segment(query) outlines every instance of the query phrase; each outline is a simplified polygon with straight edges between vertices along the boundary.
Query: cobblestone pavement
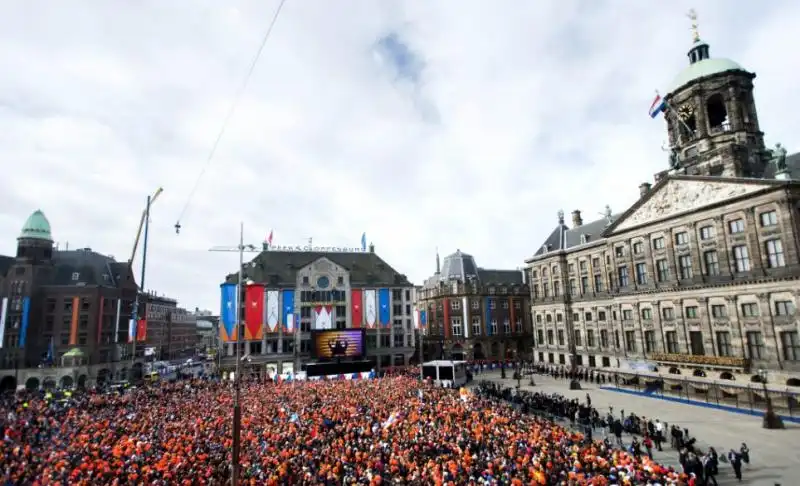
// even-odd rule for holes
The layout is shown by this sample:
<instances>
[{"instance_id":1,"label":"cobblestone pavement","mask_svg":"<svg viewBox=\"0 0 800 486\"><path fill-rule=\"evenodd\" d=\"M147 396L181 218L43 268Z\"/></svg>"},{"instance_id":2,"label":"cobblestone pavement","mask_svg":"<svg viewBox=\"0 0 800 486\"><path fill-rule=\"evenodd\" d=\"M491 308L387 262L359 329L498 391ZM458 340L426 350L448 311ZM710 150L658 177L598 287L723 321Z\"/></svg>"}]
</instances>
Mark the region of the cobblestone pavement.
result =
<instances>
[{"instance_id":1,"label":"cobblestone pavement","mask_svg":"<svg viewBox=\"0 0 800 486\"><path fill-rule=\"evenodd\" d=\"M731 448L738 449L742 442L746 442L751 452L751 464L743 467L743 482L737 482L728 463L720 463L720 474L716 477L720 485L739 484L750 486L787 486L800 484L800 455L797 450L800 443L800 425L786 422L786 430L766 430L761 427L761 418L714 409L671 402L655 398L641 397L609 390L601 390L597 384L581 382L583 390L569 391L569 380L556 380L548 376L534 375L536 386L528 386L529 376L521 381L523 390L547 393L558 393L569 398L578 398L584 401L588 392L593 406L601 413L606 413L611 405L616 416L622 410L676 425L689 429L690 436L696 437L702 449L712 445L721 454L726 454ZM678 452L666 444L662 452L655 451L654 458L661 463L681 469L677 459ZM504 383L507 387L515 387L518 381L511 379L501 380L499 371L476 375L474 383L486 380ZM595 430L595 438L603 438L605 431ZM623 438L626 444L630 444L630 436L626 434Z\"/></svg>"}]
</instances>

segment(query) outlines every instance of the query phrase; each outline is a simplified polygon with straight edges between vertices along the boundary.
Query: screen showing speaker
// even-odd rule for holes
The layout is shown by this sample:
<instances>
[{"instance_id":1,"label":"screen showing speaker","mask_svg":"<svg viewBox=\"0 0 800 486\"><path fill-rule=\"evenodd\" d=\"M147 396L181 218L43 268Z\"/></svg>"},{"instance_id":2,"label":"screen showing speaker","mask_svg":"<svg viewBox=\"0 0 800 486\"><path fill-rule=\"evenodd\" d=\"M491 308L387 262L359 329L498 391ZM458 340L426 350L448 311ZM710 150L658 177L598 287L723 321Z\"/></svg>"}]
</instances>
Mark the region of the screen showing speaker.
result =
<instances>
[{"instance_id":1,"label":"screen showing speaker","mask_svg":"<svg viewBox=\"0 0 800 486\"><path fill-rule=\"evenodd\" d=\"M365 355L365 331L362 329L347 329L343 330L321 330L312 332L312 348L316 359L360 358Z\"/></svg>"}]
</instances>

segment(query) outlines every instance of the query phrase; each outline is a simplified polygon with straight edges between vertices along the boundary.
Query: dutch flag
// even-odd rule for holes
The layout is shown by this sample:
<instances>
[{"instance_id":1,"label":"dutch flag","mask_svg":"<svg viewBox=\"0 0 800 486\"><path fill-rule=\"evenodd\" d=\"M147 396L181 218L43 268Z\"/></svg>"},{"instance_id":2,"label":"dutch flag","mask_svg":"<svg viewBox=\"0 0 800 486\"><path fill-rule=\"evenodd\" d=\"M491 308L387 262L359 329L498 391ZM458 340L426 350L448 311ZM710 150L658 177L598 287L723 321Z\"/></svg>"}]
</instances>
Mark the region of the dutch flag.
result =
<instances>
[{"instance_id":1,"label":"dutch flag","mask_svg":"<svg viewBox=\"0 0 800 486\"><path fill-rule=\"evenodd\" d=\"M655 98L652 103L649 112L650 118L655 118L661 113L665 111L667 105L665 100L657 93Z\"/></svg>"}]
</instances>

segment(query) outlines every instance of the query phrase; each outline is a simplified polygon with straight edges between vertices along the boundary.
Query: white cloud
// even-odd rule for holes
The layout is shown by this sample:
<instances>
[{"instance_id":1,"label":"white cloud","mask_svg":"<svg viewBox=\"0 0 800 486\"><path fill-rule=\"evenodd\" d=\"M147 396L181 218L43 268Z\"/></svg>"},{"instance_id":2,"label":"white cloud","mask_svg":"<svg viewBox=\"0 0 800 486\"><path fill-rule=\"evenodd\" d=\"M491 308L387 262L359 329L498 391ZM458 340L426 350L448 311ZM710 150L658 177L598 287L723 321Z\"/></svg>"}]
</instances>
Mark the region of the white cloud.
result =
<instances>
[{"instance_id":1,"label":"white cloud","mask_svg":"<svg viewBox=\"0 0 800 486\"><path fill-rule=\"evenodd\" d=\"M31 211L41 207L50 219L56 240L127 258L146 194L163 185L165 192L153 209L147 287L178 297L183 305L216 308L219 279L236 268L236 256L206 252L213 245L236 245L239 220L245 221L247 240L257 243L274 227L276 243L297 244L312 236L319 243L356 246L364 230L387 262L419 283L432 272L436 245L445 253L458 247L475 255L480 266L519 267L551 230L558 210L582 209L588 220L608 204L619 212L636 199L638 185L668 164L660 147L665 137L663 120L651 121L645 114L655 88L665 89L685 64L690 38L685 12L693 5L700 13L701 33L715 56L732 58L759 75L756 81L760 121L770 143L780 141L795 151L800 144L793 89L800 67L794 48L800 5L787 1L732 6L723 0L654 6L633 0L545 2L373 2L287 3L246 92L176 236L173 229L277 2L192 0L101 3L77 0L65 5L35 0L0 5L0 160L4 169L0 184L0 253L13 255L17 231ZM375 43L394 32L423 66L417 82L401 78Z\"/></svg>"}]
</instances>

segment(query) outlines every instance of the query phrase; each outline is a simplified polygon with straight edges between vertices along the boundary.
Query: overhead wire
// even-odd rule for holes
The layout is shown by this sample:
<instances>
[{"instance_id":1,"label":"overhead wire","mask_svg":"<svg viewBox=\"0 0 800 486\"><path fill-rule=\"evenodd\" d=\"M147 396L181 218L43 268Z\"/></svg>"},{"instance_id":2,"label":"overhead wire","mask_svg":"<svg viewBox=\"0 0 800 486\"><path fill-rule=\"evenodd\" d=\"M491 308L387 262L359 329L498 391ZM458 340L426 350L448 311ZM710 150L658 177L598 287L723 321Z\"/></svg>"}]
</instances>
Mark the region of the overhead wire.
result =
<instances>
[{"instance_id":1,"label":"overhead wire","mask_svg":"<svg viewBox=\"0 0 800 486\"><path fill-rule=\"evenodd\" d=\"M188 196L187 200L180 213L175 226L176 234L180 234L181 222L186 214L191 204L203 178L213 160L219 145L235 112L239 102L246 89L267 42L270 37L282 10L286 0L280 0L269 25L263 36L257 51L241 84L235 93L234 98L225 117L205 162Z\"/></svg>"}]
</instances>

